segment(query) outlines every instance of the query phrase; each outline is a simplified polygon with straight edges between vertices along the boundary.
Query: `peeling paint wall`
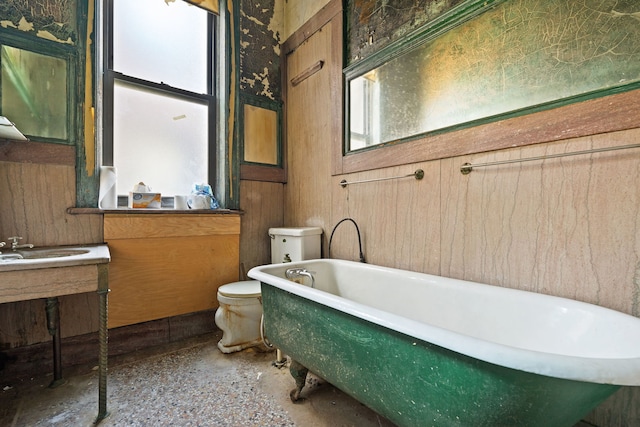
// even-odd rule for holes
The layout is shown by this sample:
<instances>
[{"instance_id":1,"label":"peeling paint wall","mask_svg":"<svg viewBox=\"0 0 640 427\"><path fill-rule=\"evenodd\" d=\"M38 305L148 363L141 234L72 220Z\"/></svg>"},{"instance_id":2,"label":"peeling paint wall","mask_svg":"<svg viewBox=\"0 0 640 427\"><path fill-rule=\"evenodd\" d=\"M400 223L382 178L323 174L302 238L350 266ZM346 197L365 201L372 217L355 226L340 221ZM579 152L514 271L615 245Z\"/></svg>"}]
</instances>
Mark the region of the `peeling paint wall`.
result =
<instances>
[{"instance_id":1,"label":"peeling paint wall","mask_svg":"<svg viewBox=\"0 0 640 427\"><path fill-rule=\"evenodd\" d=\"M279 101L281 95L280 68L280 46L283 28L283 0L242 0L240 14L240 92Z\"/></svg>"},{"instance_id":2,"label":"peeling paint wall","mask_svg":"<svg viewBox=\"0 0 640 427\"><path fill-rule=\"evenodd\" d=\"M77 43L76 0L5 0L0 3L0 26L4 28L15 28L28 32L33 32L39 37L63 43L73 44Z\"/></svg>"},{"instance_id":3,"label":"peeling paint wall","mask_svg":"<svg viewBox=\"0 0 640 427\"><path fill-rule=\"evenodd\" d=\"M346 41L346 57L348 63L354 62L367 56L379 50L390 43L399 39L411 31L436 18L460 3L464 0L396 0L392 2L388 0L348 0L345 11L348 35Z\"/></svg>"}]
</instances>

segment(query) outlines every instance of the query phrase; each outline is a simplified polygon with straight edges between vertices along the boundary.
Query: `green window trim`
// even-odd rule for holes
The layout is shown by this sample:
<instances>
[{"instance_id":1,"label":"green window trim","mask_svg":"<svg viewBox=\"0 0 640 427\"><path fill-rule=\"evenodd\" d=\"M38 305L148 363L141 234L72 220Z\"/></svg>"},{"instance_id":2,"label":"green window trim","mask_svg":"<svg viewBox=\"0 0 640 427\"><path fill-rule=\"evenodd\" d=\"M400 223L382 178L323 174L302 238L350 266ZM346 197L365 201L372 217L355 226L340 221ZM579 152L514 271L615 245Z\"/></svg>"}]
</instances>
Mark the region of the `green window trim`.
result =
<instances>
[{"instance_id":1,"label":"green window trim","mask_svg":"<svg viewBox=\"0 0 640 427\"><path fill-rule=\"evenodd\" d=\"M282 133L282 102L277 101L248 94L240 93L240 106L239 129L240 165L241 179L272 182L285 182L284 151ZM247 130L245 112L245 106L251 106L266 111L274 112L275 120L275 153L271 153L276 160L272 162L263 162L253 161L246 159L246 151L247 145L246 136Z\"/></svg>"},{"instance_id":2,"label":"green window trim","mask_svg":"<svg viewBox=\"0 0 640 427\"><path fill-rule=\"evenodd\" d=\"M491 112L472 115L467 119L442 125L426 126L421 131L420 126L415 126L416 130L410 130L405 134L388 132L392 135L387 138L379 136L377 144L354 150L350 150L349 143L351 137L350 120L350 82L373 71L377 72L384 66L395 60L406 61L409 55L430 48L433 43L440 42L440 52L432 51L427 53L441 53L443 48L451 48L458 47L454 38L445 39L450 33L461 32L469 28L469 33L485 35L481 31L499 30L500 18L513 12L517 12L517 7L527 6L513 0L499 0L489 1L467 0L438 18L364 59L347 66L343 71L345 78L345 110L344 144L341 150L343 157L356 156L362 152L373 151L417 140L427 140L440 135L477 127L501 121L529 115L604 97L635 90L640 88L640 79L633 78L634 72L625 69L617 70L624 61L609 66L612 70L610 74L607 68L604 73L600 71L601 77L595 77L592 85L583 90L577 85L564 93L553 92L551 97L537 99L532 101L532 97L526 95L526 89L533 94L537 91L533 85L529 87L522 85L523 89L519 95L519 87L513 92L503 91L501 97L510 101L520 95L524 102L512 108L506 107L501 110L488 108ZM397 96L393 99L381 94L380 103L385 106L378 113L378 117L373 116L367 123L386 120L392 124L404 121L415 123L425 120L428 122L431 118L425 119L420 112L421 108L426 109L419 98L412 108L401 104L410 104L403 96ZM615 41L624 36L616 33L621 19L627 18L627 27L630 18L627 14L617 11L608 9L598 14L594 12L595 17L588 16L594 26L600 25L611 30L611 40ZM456 91L457 84L456 79L461 80L459 76L446 69L434 67L431 74L413 79L413 81L442 78L445 82L456 82L450 88L445 86L450 92L454 92L464 97L460 91ZM495 55L479 59L487 63L479 67L491 70L486 64L496 64L501 65L501 60L508 64L514 56L506 57L510 52L502 52L499 46L492 51ZM536 61L546 60L532 56L532 60L526 57L522 65L524 72L529 72L533 76L537 66ZM503 102L507 106L505 101L495 100L489 95L483 94L489 100L482 105L493 107L497 103ZM479 83L488 84L492 81L490 73L486 73L484 78L480 73ZM465 46L459 46L462 52L466 49L473 49L474 45ZM414 68L424 74L427 66ZM523 43L523 47L528 47L525 43L531 43L533 39L529 37ZM579 15L579 9L575 17L579 23L583 15ZM628 78L612 79L619 74ZM580 78L567 82L572 86ZM562 9L563 2L559 2L555 7ZM549 70L549 64L545 64L546 68L541 66L541 70ZM473 112L473 102L470 107L466 106L468 110ZM484 27L475 24L478 22L484 22ZM594 58L598 58L597 52L591 54ZM414 86L417 92L424 88ZM600 63L594 63L591 67L598 67ZM639 61L627 61L632 63L631 67ZM456 117L455 109L450 116ZM494 21L489 21L489 17L493 17ZM557 61L562 65L561 58ZM434 112L437 108L430 107ZM368 140L361 135L361 139ZM485 13L487 18L483 21ZM428 59L432 57L425 54ZM499 22L494 27L494 22ZM457 99L452 102L457 104ZM577 70L581 64L577 64ZM438 89L443 86L439 84ZM408 111L403 112L402 108ZM387 93L392 93L387 89ZM455 155L455 150L451 152ZM464 40L464 37L458 38Z\"/></svg>"},{"instance_id":3,"label":"green window trim","mask_svg":"<svg viewBox=\"0 0 640 427\"><path fill-rule=\"evenodd\" d=\"M49 136L27 131L22 132L32 141L70 145L76 145L80 134L76 132L78 119L82 111L78 105L78 95L83 84L73 77L77 75L79 57L76 46L56 42L33 37L29 33L25 33L14 30L0 28L0 47L4 46L25 51L46 57L64 61L65 82L65 111L61 118L63 121L64 135L56 136ZM29 83L20 74L20 70L9 62L4 62L0 57L0 67L3 75L8 75L24 104L28 107L35 108L34 102L38 102L38 99L34 99L28 87ZM33 129L33 123L21 123L20 120L12 119L20 129ZM0 115L12 116L10 111L3 111L4 101L0 105ZM38 116L42 112L32 111L33 116ZM0 92L0 99L7 95ZM55 106L56 100L49 100ZM8 82L2 82L1 88Z\"/></svg>"}]
</instances>

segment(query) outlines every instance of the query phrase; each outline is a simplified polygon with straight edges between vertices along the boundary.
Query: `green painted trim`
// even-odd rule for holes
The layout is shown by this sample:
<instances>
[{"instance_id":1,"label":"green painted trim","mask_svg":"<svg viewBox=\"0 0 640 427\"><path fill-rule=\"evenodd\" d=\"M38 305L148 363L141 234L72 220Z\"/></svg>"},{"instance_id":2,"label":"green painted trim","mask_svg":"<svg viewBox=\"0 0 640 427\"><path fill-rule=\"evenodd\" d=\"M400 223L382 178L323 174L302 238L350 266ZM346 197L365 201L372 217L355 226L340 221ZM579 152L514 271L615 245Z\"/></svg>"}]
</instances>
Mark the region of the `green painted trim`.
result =
<instances>
[{"instance_id":1,"label":"green painted trim","mask_svg":"<svg viewBox=\"0 0 640 427\"><path fill-rule=\"evenodd\" d=\"M509 0L467 0L435 19L369 56L344 68L343 73L345 78L344 93L344 130L342 150L342 155L346 156L396 145L403 142L413 141L434 135L438 135L509 119L519 117L576 103L634 90L640 88L640 82L638 81L600 89L518 109L438 129L409 136L356 150L349 150L350 132L349 126L350 120L350 81L424 44L434 40L449 31L488 11Z\"/></svg>"},{"instance_id":2,"label":"green painted trim","mask_svg":"<svg viewBox=\"0 0 640 427\"><path fill-rule=\"evenodd\" d=\"M76 5L77 31L77 39L74 45L70 45L40 38L31 33L13 29L0 28L0 44L5 44L42 54L52 56L66 60L68 77L67 86L67 138L63 139L40 137L33 137L33 139L42 142L73 146L76 148L76 207L96 207L98 199L98 177L95 171L91 177L86 172L86 159L84 149L84 104L86 49L86 35L88 20L88 0L78 0Z\"/></svg>"},{"instance_id":3,"label":"green painted trim","mask_svg":"<svg viewBox=\"0 0 640 427\"><path fill-rule=\"evenodd\" d=\"M470 20L495 7L506 0L467 0L424 25L409 33L400 39L388 45L367 57L355 62L344 68L343 72L346 79L350 80L363 74L426 43L435 39L450 30Z\"/></svg>"},{"instance_id":4,"label":"green painted trim","mask_svg":"<svg viewBox=\"0 0 640 427\"><path fill-rule=\"evenodd\" d=\"M26 135L32 139L41 142L69 145L76 145L76 136L74 131L77 120L77 110L75 107L77 103L78 81L73 79L76 75L78 54L77 50L78 46L64 44L36 37L32 34L13 29L6 29L0 28L0 45L4 45L64 60L67 67L67 116L66 131L67 135L66 139L45 137L34 135ZM0 92L0 101L2 96Z\"/></svg>"},{"instance_id":5,"label":"green painted trim","mask_svg":"<svg viewBox=\"0 0 640 427\"><path fill-rule=\"evenodd\" d=\"M383 148L387 146L424 137L425 134L414 135L400 140L383 143L357 150L349 150L350 136L350 130L349 126L350 120L350 80L354 79L436 38L450 30L476 17L507 0L467 0L403 37L367 57L344 68L343 73L345 81L344 88L343 118L344 122L343 131L342 156ZM434 132L442 133L454 130L448 127L447 130L439 130ZM349 58L344 57L345 61Z\"/></svg>"},{"instance_id":6,"label":"green painted trim","mask_svg":"<svg viewBox=\"0 0 640 427\"><path fill-rule=\"evenodd\" d=\"M227 50L227 56L230 67L230 77L229 81L234 83L234 87L229 88L230 92L229 99L233 95L233 105L235 105L234 118L235 127L234 129L232 146L234 150L227 168L230 168L230 179L227 183L227 202L225 207L229 209L238 209L240 205L240 130L239 121L241 116L240 105L240 1L223 0L220 3L220 8L227 7L229 1L231 1L231 16L226 15L228 20L233 20L233 25L229 24L226 27L230 43Z\"/></svg>"},{"instance_id":7,"label":"green painted trim","mask_svg":"<svg viewBox=\"0 0 640 427\"><path fill-rule=\"evenodd\" d=\"M87 171L85 136L85 124L84 120L85 108L85 88L87 77L85 72L86 64L86 44L89 18L88 14L89 2L94 0L77 0L77 26L78 30L77 53L77 71L76 108L76 147L76 207L97 207L99 196L99 167L101 160L98 155L97 141L94 140L94 169L90 175ZM95 34L90 34L93 41L90 54L92 58L92 80L94 84L94 93L92 99L95 107L96 94L95 63ZM95 22L97 16L93 15L94 31L96 27Z\"/></svg>"},{"instance_id":8,"label":"green painted trim","mask_svg":"<svg viewBox=\"0 0 640 427\"><path fill-rule=\"evenodd\" d=\"M421 133L396 140L356 150L346 152L346 141L345 141L343 156L356 155L365 152L396 145L402 143L421 139L432 136L439 135L484 125L495 122L524 116L565 106L617 94L640 89L640 81L627 84L577 95L519 109L492 116L488 116L483 118L428 132ZM345 130L345 138L349 137L348 130Z\"/></svg>"}]
</instances>

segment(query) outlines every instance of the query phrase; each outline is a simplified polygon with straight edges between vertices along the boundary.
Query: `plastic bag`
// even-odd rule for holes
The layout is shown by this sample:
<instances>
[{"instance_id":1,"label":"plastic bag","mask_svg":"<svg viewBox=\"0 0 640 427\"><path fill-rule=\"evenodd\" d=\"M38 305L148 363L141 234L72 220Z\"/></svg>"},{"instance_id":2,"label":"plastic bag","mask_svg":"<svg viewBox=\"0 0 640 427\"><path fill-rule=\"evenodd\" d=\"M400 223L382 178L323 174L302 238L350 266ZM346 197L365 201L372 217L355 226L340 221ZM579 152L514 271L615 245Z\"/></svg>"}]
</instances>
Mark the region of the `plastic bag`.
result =
<instances>
[{"instance_id":1,"label":"plastic bag","mask_svg":"<svg viewBox=\"0 0 640 427\"><path fill-rule=\"evenodd\" d=\"M219 209L219 203L215 197L209 184L203 184L194 183L191 193L187 200L188 208L195 209Z\"/></svg>"}]
</instances>

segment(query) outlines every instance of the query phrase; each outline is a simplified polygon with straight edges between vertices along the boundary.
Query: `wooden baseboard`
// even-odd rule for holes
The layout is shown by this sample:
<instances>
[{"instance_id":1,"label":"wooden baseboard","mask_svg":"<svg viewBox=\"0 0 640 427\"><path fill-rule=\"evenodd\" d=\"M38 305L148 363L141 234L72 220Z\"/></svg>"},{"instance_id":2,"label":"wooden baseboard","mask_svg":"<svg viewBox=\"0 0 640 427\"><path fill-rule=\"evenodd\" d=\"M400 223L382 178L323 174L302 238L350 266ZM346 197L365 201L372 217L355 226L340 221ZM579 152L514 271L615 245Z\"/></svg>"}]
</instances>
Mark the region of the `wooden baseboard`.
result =
<instances>
[{"instance_id":1,"label":"wooden baseboard","mask_svg":"<svg viewBox=\"0 0 640 427\"><path fill-rule=\"evenodd\" d=\"M156 346L163 345L214 332L218 330L214 320L215 309L198 312L116 328L109 330L109 358ZM52 341L11 349L0 352L0 384L6 385L25 379L45 376L51 374L53 370L53 358ZM97 365L99 344L97 332L73 337L63 338L61 345L63 375L73 367L81 365Z\"/></svg>"}]
</instances>

